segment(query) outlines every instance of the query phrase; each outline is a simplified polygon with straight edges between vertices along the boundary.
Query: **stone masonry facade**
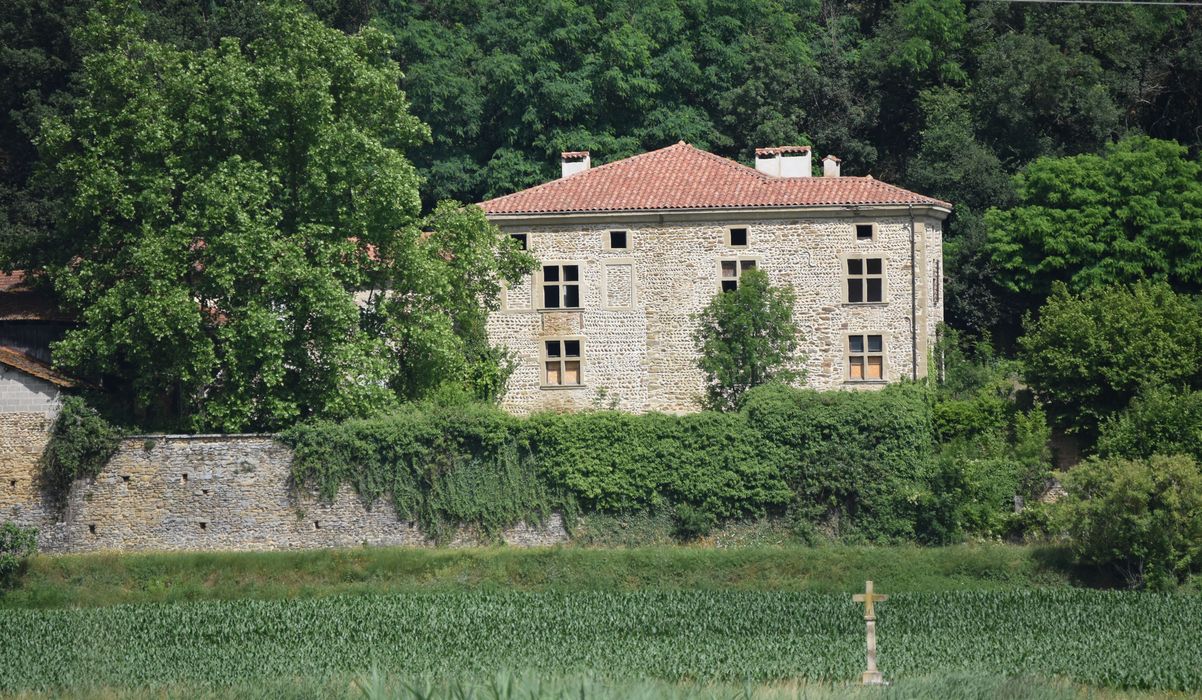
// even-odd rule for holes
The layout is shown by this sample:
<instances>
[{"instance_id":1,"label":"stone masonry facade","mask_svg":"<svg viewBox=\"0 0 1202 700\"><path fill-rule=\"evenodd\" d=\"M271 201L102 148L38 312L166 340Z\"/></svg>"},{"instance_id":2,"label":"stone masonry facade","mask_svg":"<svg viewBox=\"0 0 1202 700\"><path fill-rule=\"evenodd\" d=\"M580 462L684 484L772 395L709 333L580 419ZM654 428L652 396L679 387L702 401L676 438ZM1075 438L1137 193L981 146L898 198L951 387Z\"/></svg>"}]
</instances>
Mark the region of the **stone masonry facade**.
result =
<instances>
[{"instance_id":1,"label":"stone masonry facade","mask_svg":"<svg viewBox=\"0 0 1202 700\"><path fill-rule=\"evenodd\" d=\"M296 488L290 477L291 450L266 435L146 436L125 439L116 455L95 479L77 481L62 508L48 503L37 488L38 462L47 440L54 415L32 412L0 414L0 520L38 528L41 551L76 552L107 550L270 550L359 546L428 546L432 544L414 522L400 519L388 501L382 500L369 507L347 486L331 503L320 502L313 494ZM541 525L519 525L503 533L502 540L513 546L551 545L568 541L561 518L553 516ZM450 544L467 545L481 543L472 532L462 531Z\"/></svg>"},{"instance_id":2,"label":"stone masonry facade","mask_svg":"<svg viewBox=\"0 0 1202 700\"><path fill-rule=\"evenodd\" d=\"M755 219L733 211L707 217L697 213L564 217L560 223L545 223L546 217L508 217L493 219L506 232L525 235L529 252L543 264L578 264L580 279L580 309L540 310L540 272L505 291L500 310L490 315L490 339L511 348L518 361L502 405L518 415L540 410L574 410L613 405L624 411L690 412L699 409L705 384L692 338L696 316L719 291L722 260L750 260L776 284L790 286L796 293L795 319L802 332L798 365L805 373L804 385L821 390L874 388L888 382L926 374L928 354L943 316L941 217L918 215L899 207L863 207L802 218L796 213L761 214ZM581 340L581 385L548 387L544 383L544 341L562 338ZM884 337L884 375L882 381L849 381L847 363L848 335L872 334ZM847 257L881 258L884 270L884 300L876 303L847 303ZM732 247L727 234L732 227L747 229L747 246ZM626 231L627 248L611 250L608 235L613 230ZM856 224L872 224L872 238L857 238ZM917 334L910 332L915 309Z\"/></svg>"}]
</instances>

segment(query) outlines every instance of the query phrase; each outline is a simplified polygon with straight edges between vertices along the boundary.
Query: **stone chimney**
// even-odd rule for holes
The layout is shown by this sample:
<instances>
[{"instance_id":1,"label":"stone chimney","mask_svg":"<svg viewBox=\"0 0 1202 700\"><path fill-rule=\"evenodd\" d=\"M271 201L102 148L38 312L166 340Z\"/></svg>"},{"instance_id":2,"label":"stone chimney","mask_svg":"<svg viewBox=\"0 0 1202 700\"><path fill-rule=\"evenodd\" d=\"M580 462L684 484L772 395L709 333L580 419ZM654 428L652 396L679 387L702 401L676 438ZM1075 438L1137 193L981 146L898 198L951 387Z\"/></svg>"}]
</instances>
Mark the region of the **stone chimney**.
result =
<instances>
[{"instance_id":1,"label":"stone chimney","mask_svg":"<svg viewBox=\"0 0 1202 700\"><path fill-rule=\"evenodd\" d=\"M587 171L590 167L591 161L589 151L566 151L561 153L561 179L577 173Z\"/></svg>"},{"instance_id":2,"label":"stone chimney","mask_svg":"<svg viewBox=\"0 0 1202 700\"><path fill-rule=\"evenodd\" d=\"M807 146L781 146L776 147L756 149L755 167L757 171L775 177L807 177L811 175L811 148Z\"/></svg>"},{"instance_id":3,"label":"stone chimney","mask_svg":"<svg viewBox=\"0 0 1202 700\"><path fill-rule=\"evenodd\" d=\"M823 160L823 177L840 177L840 167L841 159L833 155L827 155Z\"/></svg>"}]
</instances>

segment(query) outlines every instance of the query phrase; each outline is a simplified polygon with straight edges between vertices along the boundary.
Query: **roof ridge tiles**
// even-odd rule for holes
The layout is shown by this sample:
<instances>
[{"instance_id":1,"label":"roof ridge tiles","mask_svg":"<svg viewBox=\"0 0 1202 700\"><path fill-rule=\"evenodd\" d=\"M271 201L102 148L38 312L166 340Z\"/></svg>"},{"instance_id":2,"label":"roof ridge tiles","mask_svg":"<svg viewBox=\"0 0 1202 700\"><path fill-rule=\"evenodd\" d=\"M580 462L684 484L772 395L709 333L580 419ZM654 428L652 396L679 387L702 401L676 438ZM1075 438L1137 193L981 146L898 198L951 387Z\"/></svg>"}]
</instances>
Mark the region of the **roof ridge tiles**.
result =
<instances>
[{"instance_id":1,"label":"roof ridge tiles","mask_svg":"<svg viewBox=\"0 0 1202 700\"><path fill-rule=\"evenodd\" d=\"M672 145L619 160L483 202L479 205L489 214L542 214L683 209L720 209L827 206L923 205L950 208L950 204L868 177L775 177L681 141Z\"/></svg>"}]
</instances>

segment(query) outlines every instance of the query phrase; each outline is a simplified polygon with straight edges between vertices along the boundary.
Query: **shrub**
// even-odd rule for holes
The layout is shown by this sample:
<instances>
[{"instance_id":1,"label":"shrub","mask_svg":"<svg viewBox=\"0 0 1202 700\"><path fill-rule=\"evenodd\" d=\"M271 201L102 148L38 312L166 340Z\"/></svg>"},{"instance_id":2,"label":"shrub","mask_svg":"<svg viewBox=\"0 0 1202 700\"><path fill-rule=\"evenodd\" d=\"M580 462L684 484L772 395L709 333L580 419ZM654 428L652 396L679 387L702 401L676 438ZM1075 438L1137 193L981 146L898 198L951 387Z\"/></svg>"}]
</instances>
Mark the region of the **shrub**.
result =
<instances>
[{"instance_id":1,"label":"shrub","mask_svg":"<svg viewBox=\"0 0 1202 700\"><path fill-rule=\"evenodd\" d=\"M678 505L675 509L675 524L674 533L679 539L687 541L708 535L717 524L717 519L712 513L685 503Z\"/></svg>"},{"instance_id":2,"label":"shrub","mask_svg":"<svg viewBox=\"0 0 1202 700\"><path fill-rule=\"evenodd\" d=\"M670 503L688 503L720 517L760 514L786 506L792 499L793 493L773 464L764 460L760 436L749 433L742 415L707 412L682 416L657 414L635 415L606 411L569 414L539 414L521 424L522 438L536 457L542 474L555 487L574 494L586 509L610 512L625 512L666 507Z\"/></svg>"},{"instance_id":3,"label":"shrub","mask_svg":"<svg viewBox=\"0 0 1202 700\"><path fill-rule=\"evenodd\" d=\"M1147 458L1154 454L1188 454L1202 463L1202 391L1178 391L1163 387L1155 387L1146 391L1136 398L1127 409L1114 418L1103 423L1097 450L1102 455L1135 458Z\"/></svg>"},{"instance_id":4,"label":"shrub","mask_svg":"<svg viewBox=\"0 0 1202 700\"><path fill-rule=\"evenodd\" d=\"M32 528L23 528L11 522L5 522L0 528L0 590L11 586L24 567L29 557L35 553L37 548L37 530Z\"/></svg>"},{"instance_id":5,"label":"shrub","mask_svg":"<svg viewBox=\"0 0 1202 700\"><path fill-rule=\"evenodd\" d=\"M920 385L891 385L875 392L820 392L769 386L749 392L742 413L757 436L765 456L795 492L799 507L812 519L821 522L836 536L881 540L912 539L919 501L925 491L924 476L933 451L930 402L927 391Z\"/></svg>"},{"instance_id":6,"label":"shrub","mask_svg":"<svg viewBox=\"0 0 1202 700\"><path fill-rule=\"evenodd\" d=\"M1192 458L1185 456L1154 456L1146 460L1108 459L1093 458L1071 470L1063 481L1068 494L1059 506L1058 514L1080 560L1090 564L1115 567L1131 585L1161 590L1172 588L1190 572L1199 570L1202 553L1202 474Z\"/></svg>"},{"instance_id":7,"label":"shrub","mask_svg":"<svg viewBox=\"0 0 1202 700\"><path fill-rule=\"evenodd\" d=\"M81 398L72 396L64 399L41 459L42 477L45 489L52 499L61 502L66 496L74 479L95 477L118 449L121 437L121 431L105 419Z\"/></svg>"}]
</instances>

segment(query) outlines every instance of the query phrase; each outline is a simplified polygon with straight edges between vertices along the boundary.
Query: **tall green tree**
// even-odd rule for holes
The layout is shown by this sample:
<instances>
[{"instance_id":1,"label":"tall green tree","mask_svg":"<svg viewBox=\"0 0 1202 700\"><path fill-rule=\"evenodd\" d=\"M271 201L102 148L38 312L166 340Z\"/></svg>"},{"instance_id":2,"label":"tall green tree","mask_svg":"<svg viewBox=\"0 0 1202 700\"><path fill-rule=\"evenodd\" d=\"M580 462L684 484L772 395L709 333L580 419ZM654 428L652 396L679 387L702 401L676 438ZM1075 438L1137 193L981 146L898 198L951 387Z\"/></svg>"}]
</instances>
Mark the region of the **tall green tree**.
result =
<instances>
[{"instance_id":1,"label":"tall green tree","mask_svg":"<svg viewBox=\"0 0 1202 700\"><path fill-rule=\"evenodd\" d=\"M1079 433L1091 444L1101 422L1121 412L1140 393L1157 386L1202 390L1202 304L1193 297L1176 293L1166 284L1143 283L1130 288L1118 286L1094 287L1076 295L1063 284L1058 284L1037 318L1029 318L1024 336L1018 341L1025 379L1044 403L1056 425Z\"/></svg>"},{"instance_id":2,"label":"tall green tree","mask_svg":"<svg viewBox=\"0 0 1202 700\"><path fill-rule=\"evenodd\" d=\"M428 139L428 129L411 115L385 35L370 29L350 36L324 26L304 10L289 4L266 5L251 35L196 52L145 37L144 14L116 0L93 12L74 40L85 48L73 109L42 121L38 143L42 164L34 183L55 208L54 225L39 236L9 241L2 254L7 266L44 270L64 306L78 314L81 324L54 348L55 363L105 386L145 423L163 415L194 429L272 429L302 417L359 415L388 405L413 390L404 377L404 337L419 336L421 352L464 353L465 341L455 333L465 297L444 291L449 278L472 279L471 290L487 296L506 275L516 275L522 254L479 214L437 213L432 234L423 234L418 175L404 151ZM400 312L415 304L424 308L419 319ZM376 322L365 323L358 296Z\"/></svg>"},{"instance_id":3,"label":"tall green tree","mask_svg":"<svg viewBox=\"0 0 1202 700\"><path fill-rule=\"evenodd\" d=\"M1202 290L1202 190L1202 163L1176 143L1133 136L1107 148L1103 154L1039 159L1015 179L1018 198L1015 208L990 210L986 215L989 237L988 247L1000 281L1024 308L1031 308L1050 293L1053 282L1061 279L1075 292L1108 284L1129 284L1145 279L1164 280L1180 291L1195 292Z\"/></svg>"},{"instance_id":4,"label":"tall green tree","mask_svg":"<svg viewBox=\"0 0 1202 700\"><path fill-rule=\"evenodd\" d=\"M803 375L795 368L797 361L795 355L800 336L799 330L793 319L795 296L791 288L773 286L763 271L752 269L743 271L736 289L719 293L698 316L694 340L700 354L699 365L706 378L705 406L717 410L732 410L738 407L741 397L748 389L772 382L791 382Z\"/></svg>"}]
</instances>

